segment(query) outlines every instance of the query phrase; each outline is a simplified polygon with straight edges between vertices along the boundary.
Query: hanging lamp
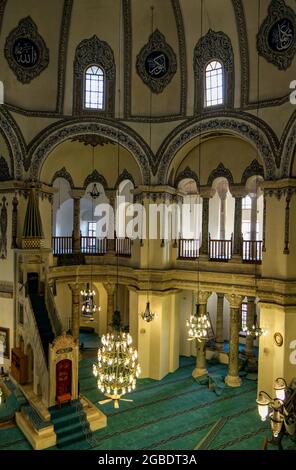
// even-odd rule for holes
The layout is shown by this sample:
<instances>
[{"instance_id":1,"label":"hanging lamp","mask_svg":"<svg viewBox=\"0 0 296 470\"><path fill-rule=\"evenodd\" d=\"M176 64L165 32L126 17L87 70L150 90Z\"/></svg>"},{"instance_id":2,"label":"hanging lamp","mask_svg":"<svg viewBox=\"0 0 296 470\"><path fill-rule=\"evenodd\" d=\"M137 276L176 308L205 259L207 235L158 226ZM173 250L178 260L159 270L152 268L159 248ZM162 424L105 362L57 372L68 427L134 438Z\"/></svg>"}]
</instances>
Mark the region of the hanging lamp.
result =
<instances>
[{"instance_id":1,"label":"hanging lamp","mask_svg":"<svg viewBox=\"0 0 296 470\"><path fill-rule=\"evenodd\" d=\"M136 387L136 382L141 372L138 360L138 354L136 349L132 347L132 338L130 334L126 333L121 330L121 322L120 313L117 309L113 314L112 325L113 329L112 333L102 336L102 346L98 351L98 362L93 365L93 373L97 380L97 388L108 398L98 403L105 404L114 401L114 408L119 408L119 400L132 402L133 400L121 398L126 394L132 392Z\"/></svg>"},{"instance_id":2,"label":"hanging lamp","mask_svg":"<svg viewBox=\"0 0 296 470\"><path fill-rule=\"evenodd\" d=\"M194 314L192 314L186 324L188 328L188 340L191 341L196 340L200 342L207 339L208 335L208 328L210 327L210 323L206 314L200 314L200 308L199 304L196 304L195 309L196 309Z\"/></svg>"}]
</instances>

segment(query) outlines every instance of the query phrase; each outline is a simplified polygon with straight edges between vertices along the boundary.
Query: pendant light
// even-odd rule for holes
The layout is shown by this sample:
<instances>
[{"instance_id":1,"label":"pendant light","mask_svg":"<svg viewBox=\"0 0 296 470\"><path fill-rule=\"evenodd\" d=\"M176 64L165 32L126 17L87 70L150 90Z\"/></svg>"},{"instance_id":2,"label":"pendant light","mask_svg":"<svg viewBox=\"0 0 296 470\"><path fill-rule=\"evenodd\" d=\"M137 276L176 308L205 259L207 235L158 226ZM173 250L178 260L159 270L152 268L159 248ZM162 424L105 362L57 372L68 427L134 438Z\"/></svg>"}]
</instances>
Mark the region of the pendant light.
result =
<instances>
[{"instance_id":1,"label":"pendant light","mask_svg":"<svg viewBox=\"0 0 296 470\"><path fill-rule=\"evenodd\" d=\"M138 362L138 354L136 349L132 345L133 340L130 334L122 331L121 318L119 307L119 258L117 255L116 303L116 309L113 314L111 326L113 331L101 337L102 347L98 349L98 359L97 363L93 364L93 374L97 379L97 387L108 399L99 401L102 405L113 401L115 408L119 408L119 401L131 402L134 400L121 398L135 389L137 379L140 375L140 366ZM117 137L117 167L118 179L120 172L120 158L119 135ZM119 57L121 57L121 49L120 45L121 31L121 9L120 7L119 32ZM120 87L118 93L118 109L120 109ZM119 70L119 83L121 83L120 78L120 67Z\"/></svg>"},{"instance_id":2,"label":"pendant light","mask_svg":"<svg viewBox=\"0 0 296 470\"><path fill-rule=\"evenodd\" d=\"M153 321L153 320L158 318L158 317L157 313L153 312L152 311L150 306L149 295L150 280L149 278L148 285L147 298L146 307L144 311L140 313L141 319L147 323L149 323ZM151 150L152 144L152 91L150 88L149 114L150 115L149 132L149 136L150 148ZM153 40L154 18L154 8L155 7L151 6L151 37ZM150 276L149 269L149 247L150 243L149 242L149 226L148 228L148 235L147 264L148 276ZM148 219L148 224L149 222L149 217ZM150 193L149 196L150 198Z\"/></svg>"}]
</instances>

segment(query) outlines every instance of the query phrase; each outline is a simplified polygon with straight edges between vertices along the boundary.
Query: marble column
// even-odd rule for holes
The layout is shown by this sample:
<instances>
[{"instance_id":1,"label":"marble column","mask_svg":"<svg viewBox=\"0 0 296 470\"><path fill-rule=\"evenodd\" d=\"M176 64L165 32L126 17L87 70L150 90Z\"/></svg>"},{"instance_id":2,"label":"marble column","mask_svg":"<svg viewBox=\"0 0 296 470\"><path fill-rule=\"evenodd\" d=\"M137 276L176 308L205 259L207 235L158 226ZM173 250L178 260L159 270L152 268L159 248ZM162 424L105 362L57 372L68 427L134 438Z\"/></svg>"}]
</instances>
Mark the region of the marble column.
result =
<instances>
[{"instance_id":1,"label":"marble column","mask_svg":"<svg viewBox=\"0 0 296 470\"><path fill-rule=\"evenodd\" d=\"M257 238L257 196L256 194L252 194L251 196L250 194L251 200L251 207L250 226L250 239L252 240L256 240Z\"/></svg>"},{"instance_id":2,"label":"marble column","mask_svg":"<svg viewBox=\"0 0 296 470\"><path fill-rule=\"evenodd\" d=\"M216 325L216 338L215 342L216 350L219 352L223 350L224 343L223 326L223 316L224 298L224 294L222 293L217 293L217 304Z\"/></svg>"},{"instance_id":3,"label":"marble column","mask_svg":"<svg viewBox=\"0 0 296 470\"><path fill-rule=\"evenodd\" d=\"M220 238L221 240L225 240L226 232L226 204L227 192L224 191L219 193L220 201Z\"/></svg>"},{"instance_id":4,"label":"marble column","mask_svg":"<svg viewBox=\"0 0 296 470\"><path fill-rule=\"evenodd\" d=\"M230 304L230 324L229 347L229 359L228 374L225 379L226 384L232 387L239 387L241 384L241 380L239 376L239 340L240 318L240 309L243 298L244 297L239 295L233 294L225 295Z\"/></svg>"},{"instance_id":5,"label":"marble column","mask_svg":"<svg viewBox=\"0 0 296 470\"><path fill-rule=\"evenodd\" d=\"M206 340L200 341L196 340L196 348L197 352L196 357L196 366L192 373L192 377L199 377L207 374L206 363ZM199 315L207 315L207 301L211 293L209 292L200 292L197 296L197 300L199 304Z\"/></svg>"},{"instance_id":6,"label":"marble column","mask_svg":"<svg viewBox=\"0 0 296 470\"><path fill-rule=\"evenodd\" d=\"M239 187L231 187L231 193L235 200L234 226L233 237L233 254L240 256L242 253L242 199L246 194L245 188Z\"/></svg>"},{"instance_id":7,"label":"marble column","mask_svg":"<svg viewBox=\"0 0 296 470\"><path fill-rule=\"evenodd\" d=\"M16 193L12 201L13 210L12 211L12 240L11 247L12 249L17 248L17 229L18 209L18 201Z\"/></svg>"},{"instance_id":8,"label":"marble column","mask_svg":"<svg viewBox=\"0 0 296 470\"><path fill-rule=\"evenodd\" d=\"M202 241L200 249L200 253L204 255L208 255L209 235L209 202L210 198L214 195L215 191L211 188L206 187L202 187L201 189L200 187L200 195L202 198Z\"/></svg>"},{"instance_id":9,"label":"marble column","mask_svg":"<svg viewBox=\"0 0 296 470\"><path fill-rule=\"evenodd\" d=\"M81 284L77 283L69 285L72 293L72 321L71 330L74 340L79 342L79 338L80 318L80 293L82 286Z\"/></svg>"},{"instance_id":10,"label":"marble column","mask_svg":"<svg viewBox=\"0 0 296 470\"><path fill-rule=\"evenodd\" d=\"M84 194L84 191L78 190L74 190L70 191L70 193L71 198L72 196L73 202L73 218L72 247L73 253L80 253L81 249L81 242L80 237L81 239L80 222L80 201Z\"/></svg>"},{"instance_id":11,"label":"marble column","mask_svg":"<svg viewBox=\"0 0 296 470\"><path fill-rule=\"evenodd\" d=\"M103 283L104 287L107 293L107 331L112 331L112 320L115 307L114 298L115 288L115 284L111 283Z\"/></svg>"},{"instance_id":12,"label":"marble column","mask_svg":"<svg viewBox=\"0 0 296 470\"><path fill-rule=\"evenodd\" d=\"M248 297L247 312L247 319L246 324L249 330L251 330L255 322L255 308L256 310L255 302L255 298L253 297ZM247 358L250 360L254 359L253 346L253 344L254 340L252 336L247 336L246 339L246 346L245 350Z\"/></svg>"},{"instance_id":13,"label":"marble column","mask_svg":"<svg viewBox=\"0 0 296 470\"><path fill-rule=\"evenodd\" d=\"M106 195L109 199L109 203L113 211L113 215L112 213L110 213L109 222L109 232L107 235L107 252L114 253L116 252L116 228L115 224L116 218L116 209L117 191L115 190L106 190Z\"/></svg>"}]
</instances>

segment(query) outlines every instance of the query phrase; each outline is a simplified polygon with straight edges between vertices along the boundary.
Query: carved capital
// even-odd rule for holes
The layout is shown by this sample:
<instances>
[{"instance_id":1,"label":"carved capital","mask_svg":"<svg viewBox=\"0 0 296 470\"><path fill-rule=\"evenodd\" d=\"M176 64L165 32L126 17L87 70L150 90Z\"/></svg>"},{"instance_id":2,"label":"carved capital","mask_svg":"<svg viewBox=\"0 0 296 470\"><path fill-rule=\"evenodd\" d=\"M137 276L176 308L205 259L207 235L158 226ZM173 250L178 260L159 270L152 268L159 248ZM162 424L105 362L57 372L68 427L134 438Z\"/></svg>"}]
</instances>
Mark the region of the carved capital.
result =
<instances>
[{"instance_id":1,"label":"carved capital","mask_svg":"<svg viewBox=\"0 0 296 470\"><path fill-rule=\"evenodd\" d=\"M229 303L231 308L234 309L240 309L244 296L236 294L225 294L225 296Z\"/></svg>"},{"instance_id":2,"label":"carved capital","mask_svg":"<svg viewBox=\"0 0 296 470\"><path fill-rule=\"evenodd\" d=\"M199 291L197 294L197 300L198 304L202 305L206 305L209 297L211 296L211 292L207 291Z\"/></svg>"}]
</instances>

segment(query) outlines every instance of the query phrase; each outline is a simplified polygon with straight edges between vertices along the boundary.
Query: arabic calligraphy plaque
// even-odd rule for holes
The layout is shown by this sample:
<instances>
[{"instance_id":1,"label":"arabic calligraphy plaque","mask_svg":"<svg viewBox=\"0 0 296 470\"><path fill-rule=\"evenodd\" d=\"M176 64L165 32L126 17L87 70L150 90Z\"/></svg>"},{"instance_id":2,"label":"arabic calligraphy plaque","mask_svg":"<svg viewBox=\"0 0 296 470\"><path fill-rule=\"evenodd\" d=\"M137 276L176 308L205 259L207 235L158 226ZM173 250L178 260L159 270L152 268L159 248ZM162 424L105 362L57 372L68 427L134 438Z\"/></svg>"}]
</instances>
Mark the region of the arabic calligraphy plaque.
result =
<instances>
[{"instance_id":1,"label":"arabic calligraphy plaque","mask_svg":"<svg viewBox=\"0 0 296 470\"><path fill-rule=\"evenodd\" d=\"M13 70L18 80L25 84L30 82L34 78L40 74L47 66L49 62L49 52L42 38L37 31L37 27L31 18L27 17L19 22L18 26L10 33L6 41L5 48L5 56L11 69Z\"/></svg>"},{"instance_id":2,"label":"arabic calligraphy plaque","mask_svg":"<svg viewBox=\"0 0 296 470\"><path fill-rule=\"evenodd\" d=\"M281 70L286 70L292 63L296 50L296 39L295 35L296 29L296 15L292 9L285 4L284 0L272 0L268 10L268 17L264 20L257 37L257 44L258 52L270 62L277 66Z\"/></svg>"},{"instance_id":3,"label":"arabic calligraphy plaque","mask_svg":"<svg viewBox=\"0 0 296 470\"><path fill-rule=\"evenodd\" d=\"M176 72L177 66L176 56L172 48L166 42L164 35L157 30L150 36L148 43L141 49L141 50L137 57L136 67L139 75L145 84L155 93L161 93L171 80Z\"/></svg>"}]
</instances>

